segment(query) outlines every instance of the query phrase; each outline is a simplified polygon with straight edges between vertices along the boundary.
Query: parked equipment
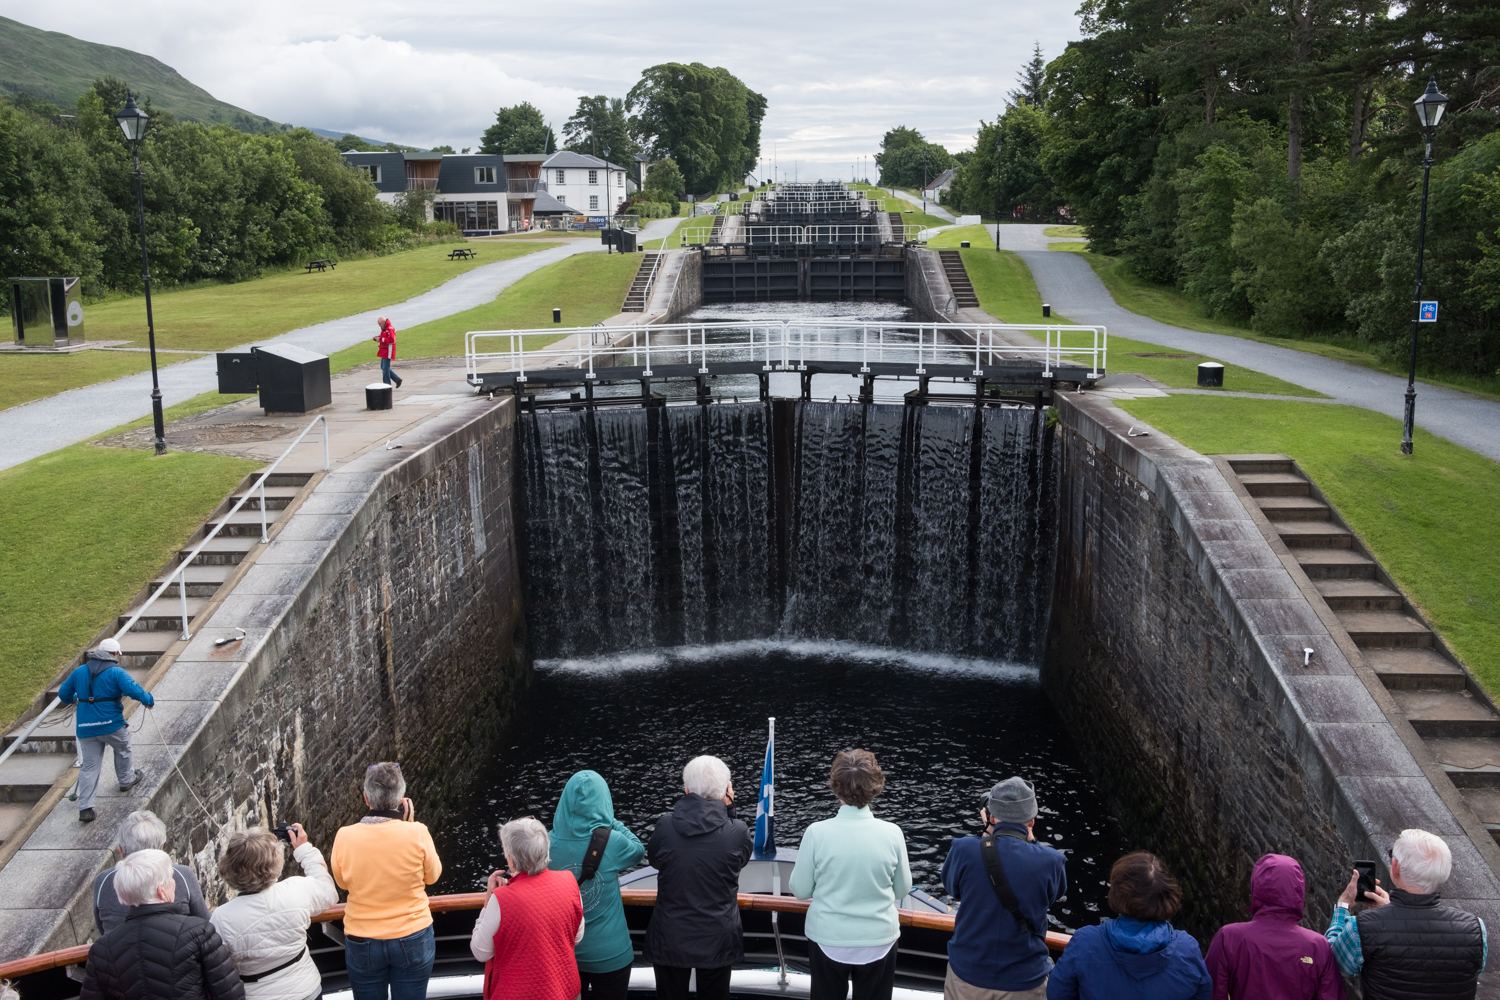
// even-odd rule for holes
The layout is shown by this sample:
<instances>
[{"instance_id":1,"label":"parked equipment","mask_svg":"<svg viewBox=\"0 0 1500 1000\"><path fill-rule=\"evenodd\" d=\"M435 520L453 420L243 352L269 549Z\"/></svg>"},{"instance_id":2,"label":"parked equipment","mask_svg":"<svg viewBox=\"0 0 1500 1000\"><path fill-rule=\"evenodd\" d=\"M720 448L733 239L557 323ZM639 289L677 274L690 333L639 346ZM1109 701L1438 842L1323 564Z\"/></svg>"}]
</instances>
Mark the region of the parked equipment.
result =
<instances>
[{"instance_id":1,"label":"parked equipment","mask_svg":"<svg viewBox=\"0 0 1500 1000\"><path fill-rule=\"evenodd\" d=\"M331 379L328 357L291 345L275 345L264 347L252 347L249 353L224 352L217 354L218 391L222 394L240 394L258 391L260 404L267 413L306 413L331 404Z\"/></svg>"}]
</instances>

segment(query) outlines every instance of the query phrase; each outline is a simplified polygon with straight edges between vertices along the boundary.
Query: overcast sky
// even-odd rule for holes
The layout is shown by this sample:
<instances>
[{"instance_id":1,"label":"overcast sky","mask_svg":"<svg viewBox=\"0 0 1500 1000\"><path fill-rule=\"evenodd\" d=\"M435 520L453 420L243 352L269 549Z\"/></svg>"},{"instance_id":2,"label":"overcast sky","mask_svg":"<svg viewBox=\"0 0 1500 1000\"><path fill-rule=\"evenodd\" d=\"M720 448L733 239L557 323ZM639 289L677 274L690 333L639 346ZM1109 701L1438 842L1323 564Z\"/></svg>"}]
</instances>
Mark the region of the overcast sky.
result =
<instances>
[{"instance_id":1,"label":"overcast sky","mask_svg":"<svg viewBox=\"0 0 1500 1000\"><path fill-rule=\"evenodd\" d=\"M773 155L784 176L849 178L851 164L878 151L880 136L890 127L907 124L955 152L970 146L979 119L994 119L1036 41L1051 60L1078 34L1077 0L991 0L985 3L802 2L682 3L670 0L422 3L405 0L259 0L253 3L208 3L189 0L49 0L0 0L0 13L31 25L156 56L219 98L271 119L423 146L474 146L498 107L529 99L559 128L585 93L623 97L645 67L670 60L723 66L769 100L762 136L768 176Z\"/></svg>"}]
</instances>

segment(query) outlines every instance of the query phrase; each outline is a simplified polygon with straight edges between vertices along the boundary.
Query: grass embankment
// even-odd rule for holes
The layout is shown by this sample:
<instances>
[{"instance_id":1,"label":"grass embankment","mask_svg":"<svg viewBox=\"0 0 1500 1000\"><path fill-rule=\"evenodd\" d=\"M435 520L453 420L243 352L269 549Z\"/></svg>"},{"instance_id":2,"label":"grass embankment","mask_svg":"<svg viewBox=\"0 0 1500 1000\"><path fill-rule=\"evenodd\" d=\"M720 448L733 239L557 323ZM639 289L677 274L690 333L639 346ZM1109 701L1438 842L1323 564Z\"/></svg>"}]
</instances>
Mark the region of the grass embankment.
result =
<instances>
[{"instance_id":1,"label":"grass embankment","mask_svg":"<svg viewBox=\"0 0 1500 1000\"><path fill-rule=\"evenodd\" d=\"M930 249L955 248L966 238L976 245L959 251L980 303L980 308L1004 323L1042 324L1041 299L1029 268L1016 252L995 251L981 225L947 230L928 243ZM1200 362L1218 359L1186 352L1173 351L1148 343L1112 336L1108 338L1108 366L1109 371L1140 373L1173 388L1196 388L1196 368ZM1226 364L1225 383L1235 391L1313 397L1321 397L1319 393L1250 369ZM1067 346L1092 346L1092 336L1065 337ZM1054 313L1052 322L1071 325L1070 320Z\"/></svg>"},{"instance_id":2,"label":"grass embankment","mask_svg":"<svg viewBox=\"0 0 1500 1000\"><path fill-rule=\"evenodd\" d=\"M547 249L547 241L481 247L475 261L448 261L452 244L429 246L397 254L342 263L335 270L323 273L283 272L236 284L213 284L154 292L153 301L157 348L209 352L276 336L298 328L405 301L473 268ZM70 354L0 355L0 409L150 369L148 354L116 351L84 351ZM90 341L127 340L134 346L147 346L144 300L141 296L117 296L86 307L86 331ZM158 354L159 367L191 359L187 354Z\"/></svg>"},{"instance_id":3,"label":"grass embankment","mask_svg":"<svg viewBox=\"0 0 1500 1000\"><path fill-rule=\"evenodd\" d=\"M1060 225L1047 227L1042 234L1047 237L1075 237L1081 239L1086 237L1085 227L1078 225Z\"/></svg>"},{"instance_id":4,"label":"grass embankment","mask_svg":"<svg viewBox=\"0 0 1500 1000\"><path fill-rule=\"evenodd\" d=\"M700 224L712 226L712 217L708 216L700 217L689 217L682 217L669 236L659 239L648 240L640 244L641 248L645 250L676 249L680 246L678 238L683 228Z\"/></svg>"},{"instance_id":5,"label":"grass embankment","mask_svg":"<svg viewBox=\"0 0 1500 1000\"><path fill-rule=\"evenodd\" d=\"M1355 338L1330 336L1275 337L1232 322L1206 317L1192 303L1171 287L1150 282L1136 275L1122 259L1084 253L1086 258L1121 307L1172 325L1205 332L1238 337L1314 354L1402 377L1407 371L1402 362L1382 357L1367 350ZM1419 381L1453 388L1500 400L1500 375L1484 377L1428 372L1419 374Z\"/></svg>"},{"instance_id":6,"label":"grass embankment","mask_svg":"<svg viewBox=\"0 0 1500 1000\"><path fill-rule=\"evenodd\" d=\"M1356 407L1225 397L1177 396L1119 402L1123 409L1196 450L1208 454L1281 453L1297 460L1392 576L1493 695L1500 696L1500 577L1486 553L1500 552L1500 464L1418 429L1414 438L1414 456L1400 455L1401 423L1391 418Z\"/></svg>"},{"instance_id":7,"label":"grass embankment","mask_svg":"<svg viewBox=\"0 0 1500 1000\"><path fill-rule=\"evenodd\" d=\"M951 225L952 221L921 212L919 198L915 203L902 196L892 196L890 190L870 185L857 184L850 186L854 189L865 192L865 196L878 204L879 211L901 213L903 224L932 228Z\"/></svg>"},{"instance_id":8,"label":"grass embankment","mask_svg":"<svg viewBox=\"0 0 1500 1000\"><path fill-rule=\"evenodd\" d=\"M61 449L0 473L0 552L0 608L0 718L13 721L97 632L125 610L127 602L186 540L191 532L258 462L215 455L173 451L158 459L149 452L80 444ZM232 398L214 396L210 405L221 405ZM182 408L172 408L171 417L185 416Z\"/></svg>"},{"instance_id":9,"label":"grass embankment","mask_svg":"<svg viewBox=\"0 0 1500 1000\"><path fill-rule=\"evenodd\" d=\"M552 308L561 307L563 327L590 326L617 314L642 259L640 254L600 254L579 254L527 275L485 305L400 331L398 340L399 356L395 366L399 373L401 358L464 356L464 333L475 330L535 329L552 327ZM374 345L360 344L333 355L331 369L337 372L374 359ZM528 337L525 345L528 350L539 349L557 338L551 334Z\"/></svg>"},{"instance_id":10,"label":"grass embankment","mask_svg":"<svg viewBox=\"0 0 1500 1000\"><path fill-rule=\"evenodd\" d=\"M72 389L102 382L149 370L151 357L145 352L87 350L64 354L0 354L0 410ZM165 354L158 357L159 366L200 357L200 354Z\"/></svg>"}]
</instances>

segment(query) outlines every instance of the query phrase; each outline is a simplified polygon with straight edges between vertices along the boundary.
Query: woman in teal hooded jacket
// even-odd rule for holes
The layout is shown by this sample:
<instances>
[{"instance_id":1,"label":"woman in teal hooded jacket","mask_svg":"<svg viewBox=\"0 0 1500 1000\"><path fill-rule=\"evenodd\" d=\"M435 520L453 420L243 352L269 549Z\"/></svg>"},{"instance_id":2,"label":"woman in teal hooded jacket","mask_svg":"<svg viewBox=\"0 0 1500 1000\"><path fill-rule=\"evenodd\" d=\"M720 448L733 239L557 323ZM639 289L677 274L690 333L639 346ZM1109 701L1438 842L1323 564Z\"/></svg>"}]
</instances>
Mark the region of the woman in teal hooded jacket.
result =
<instances>
[{"instance_id":1,"label":"woman in teal hooded jacket","mask_svg":"<svg viewBox=\"0 0 1500 1000\"><path fill-rule=\"evenodd\" d=\"M595 875L580 884L586 933L574 948L582 985L581 997L602 1000L626 1000L633 952L620 894L618 875L638 864L646 852L640 840L614 817L611 795L605 779L593 770L575 772L565 787L555 813L550 838L550 869L567 870L580 877L585 853L595 829L607 826L611 831Z\"/></svg>"}]
</instances>

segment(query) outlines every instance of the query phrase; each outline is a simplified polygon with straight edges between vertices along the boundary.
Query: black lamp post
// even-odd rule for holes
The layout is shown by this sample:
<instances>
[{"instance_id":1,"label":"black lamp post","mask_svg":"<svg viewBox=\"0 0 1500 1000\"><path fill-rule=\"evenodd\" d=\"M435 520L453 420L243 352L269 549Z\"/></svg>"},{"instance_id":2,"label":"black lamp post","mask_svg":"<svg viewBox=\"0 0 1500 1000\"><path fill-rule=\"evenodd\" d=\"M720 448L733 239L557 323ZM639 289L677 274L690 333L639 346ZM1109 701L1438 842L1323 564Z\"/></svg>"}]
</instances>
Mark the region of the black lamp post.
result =
<instances>
[{"instance_id":1,"label":"black lamp post","mask_svg":"<svg viewBox=\"0 0 1500 1000\"><path fill-rule=\"evenodd\" d=\"M995 143L995 150L997 158L996 173L995 220L996 227L995 242L996 251L1000 253L1000 172L1001 168L1000 159L1003 148L1003 138L998 138Z\"/></svg>"},{"instance_id":2,"label":"black lamp post","mask_svg":"<svg viewBox=\"0 0 1500 1000\"><path fill-rule=\"evenodd\" d=\"M611 145L605 144L602 148L604 159L606 190L605 208L606 212L606 233L612 233L613 208L610 193L610 167L609 158L611 151ZM611 236L607 235L606 240L607 254L612 254L612 247Z\"/></svg>"},{"instance_id":3,"label":"black lamp post","mask_svg":"<svg viewBox=\"0 0 1500 1000\"><path fill-rule=\"evenodd\" d=\"M155 443L155 454L165 454L164 427L162 396L158 379L148 255L144 219L143 177L140 165L139 148L150 117L138 108L128 90L126 104L115 116L130 144L132 153L142 262L142 278L144 287L153 388L151 396L152 400Z\"/></svg>"},{"instance_id":4,"label":"black lamp post","mask_svg":"<svg viewBox=\"0 0 1500 1000\"><path fill-rule=\"evenodd\" d=\"M1432 145L1435 130L1444 115L1449 99L1439 91L1433 75L1424 93L1413 105L1425 135L1425 153L1423 161L1423 182L1418 241L1413 321L1409 359L1409 377L1405 397L1403 438L1400 452L1408 455L1413 453L1413 434L1416 394L1414 385L1418 334L1421 315L1425 237L1430 170L1433 163Z\"/></svg>"}]
</instances>

